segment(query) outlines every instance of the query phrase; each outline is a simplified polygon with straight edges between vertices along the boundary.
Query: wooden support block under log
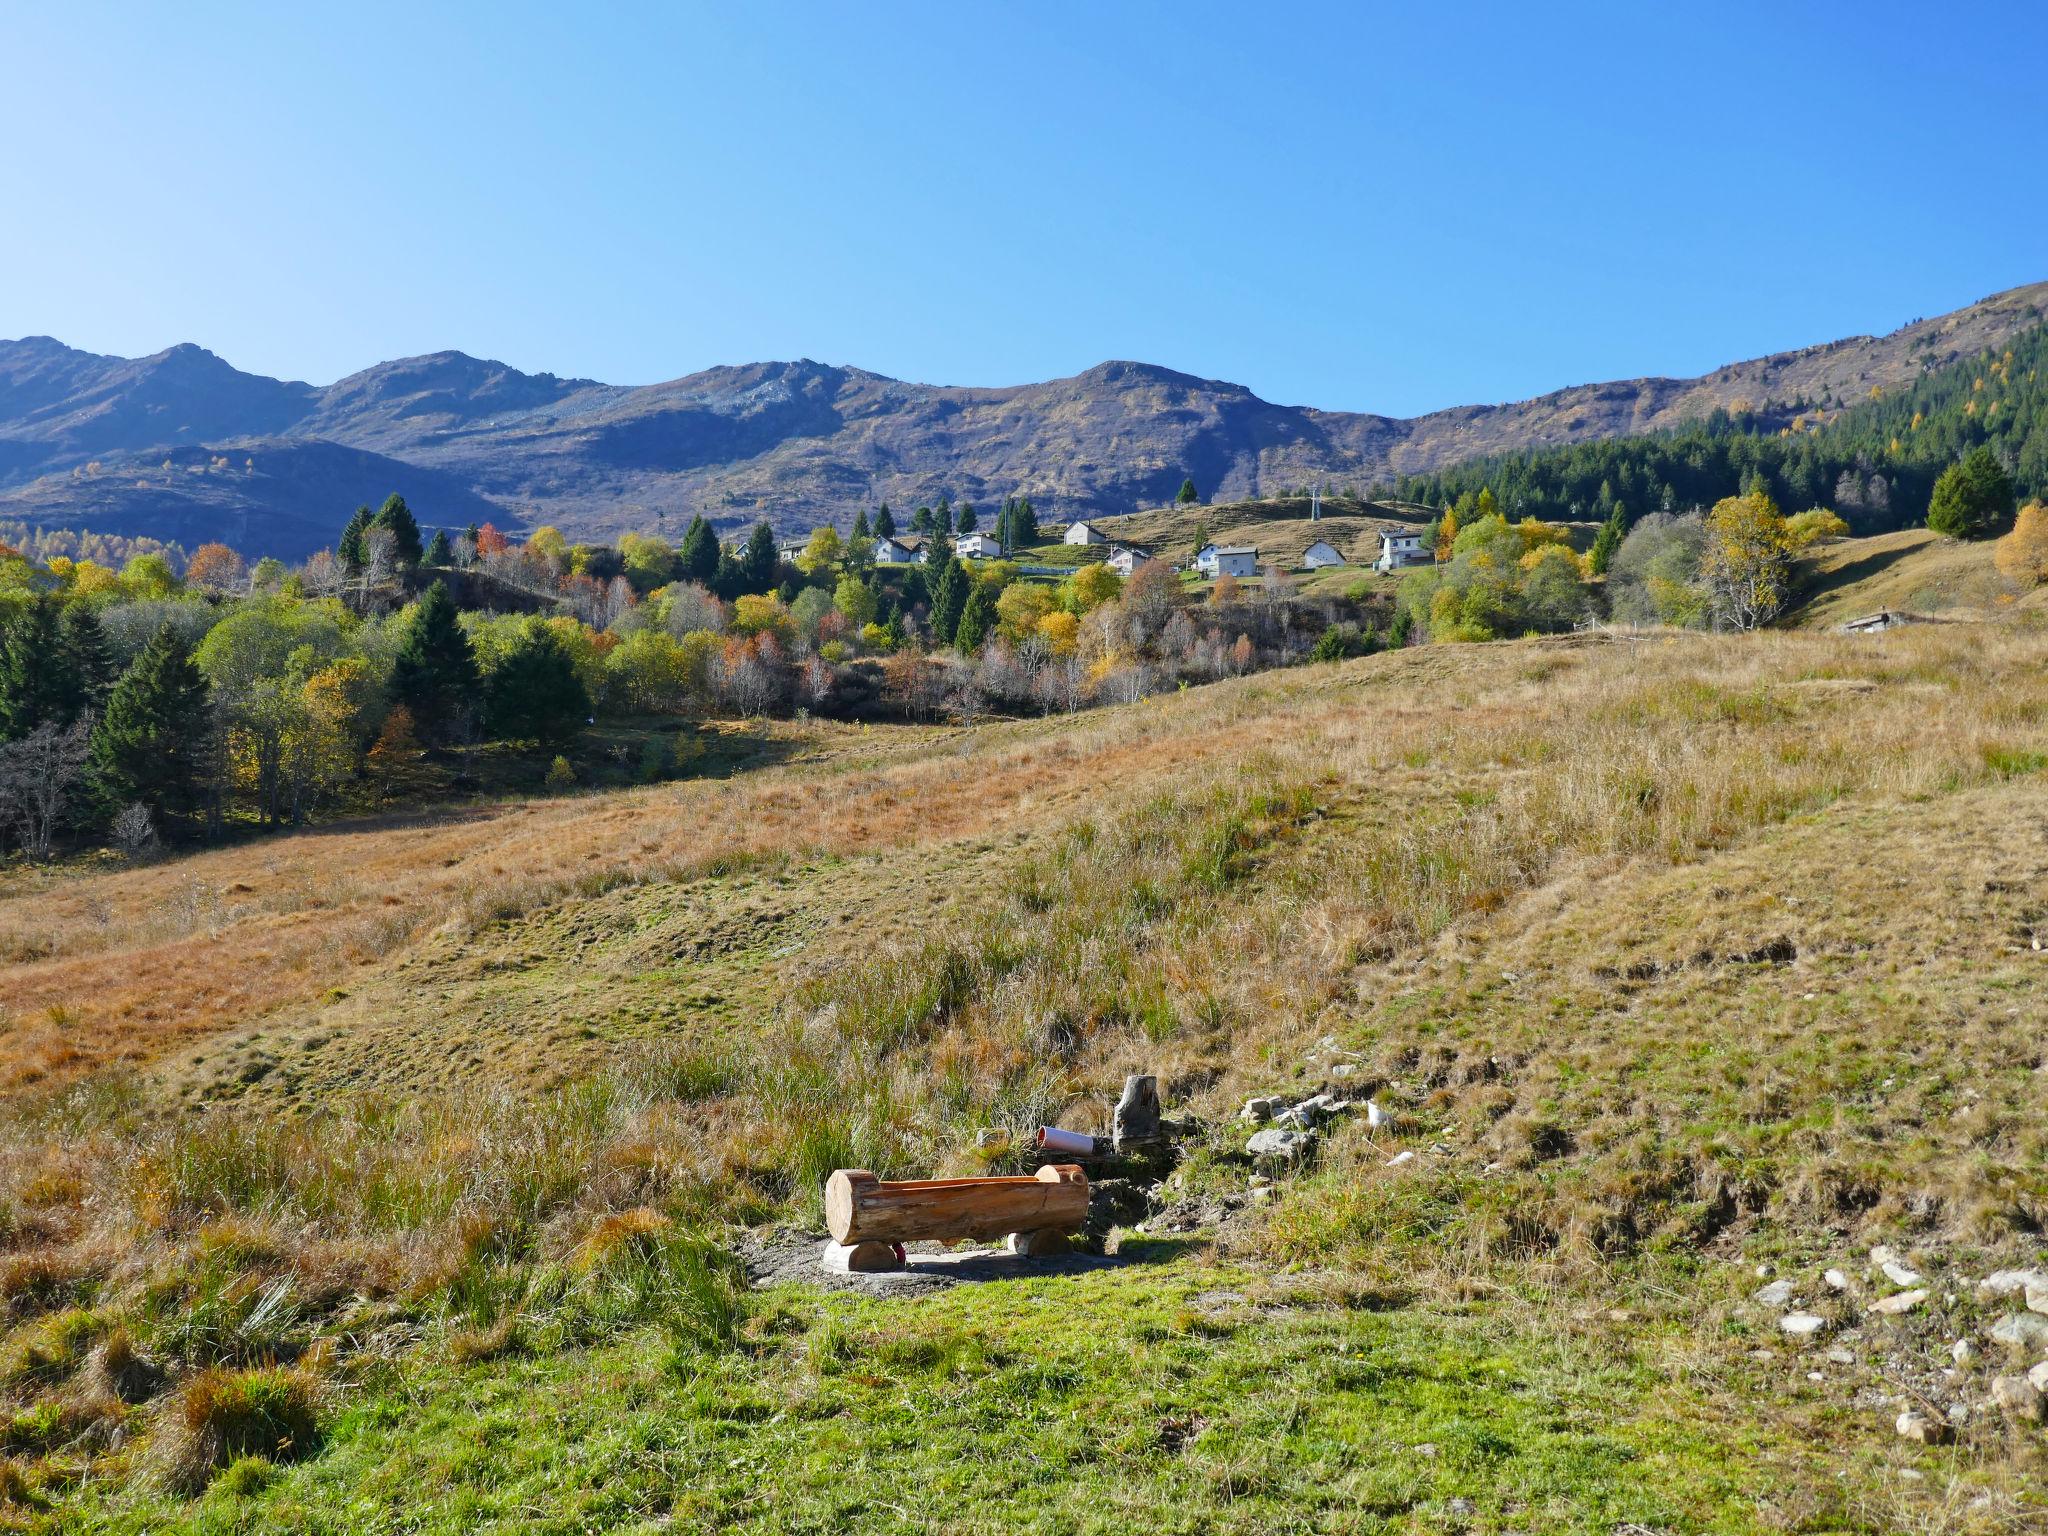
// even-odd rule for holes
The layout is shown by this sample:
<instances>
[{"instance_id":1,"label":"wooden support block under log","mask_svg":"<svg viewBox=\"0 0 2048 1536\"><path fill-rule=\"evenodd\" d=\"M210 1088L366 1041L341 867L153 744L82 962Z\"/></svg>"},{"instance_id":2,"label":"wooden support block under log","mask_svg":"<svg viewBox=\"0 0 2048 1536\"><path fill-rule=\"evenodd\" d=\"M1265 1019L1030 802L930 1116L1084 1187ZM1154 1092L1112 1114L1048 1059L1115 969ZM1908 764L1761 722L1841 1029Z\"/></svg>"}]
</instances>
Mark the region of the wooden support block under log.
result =
<instances>
[{"instance_id":1,"label":"wooden support block under log","mask_svg":"<svg viewBox=\"0 0 2048 1536\"><path fill-rule=\"evenodd\" d=\"M822 1258L823 1267L829 1272L845 1274L892 1272L902 1270L906 1264L906 1257L900 1243L867 1241L848 1246L836 1243L827 1244Z\"/></svg>"},{"instance_id":2,"label":"wooden support block under log","mask_svg":"<svg viewBox=\"0 0 2048 1536\"><path fill-rule=\"evenodd\" d=\"M1036 1231L1010 1233L1006 1240L1006 1249L1013 1255L1028 1257L1044 1257L1063 1254L1069 1251L1069 1238L1064 1232L1041 1229Z\"/></svg>"},{"instance_id":3,"label":"wooden support block under log","mask_svg":"<svg viewBox=\"0 0 2048 1536\"><path fill-rule=\"evenodd\" d=\"M826 1181L825 1204L828 1230L836 1243L852 1246L866 1241L903 1242L926 1239L1000 1239L1012 1233L1063 1232L1080 1230L1088 1213L1088 1181L1080 1167L1069 1164L1040 1167L1035 1177L989 1177L942 1180L882 1181L866 1170L838 1170Z\"/></svg>"}]
</instances>

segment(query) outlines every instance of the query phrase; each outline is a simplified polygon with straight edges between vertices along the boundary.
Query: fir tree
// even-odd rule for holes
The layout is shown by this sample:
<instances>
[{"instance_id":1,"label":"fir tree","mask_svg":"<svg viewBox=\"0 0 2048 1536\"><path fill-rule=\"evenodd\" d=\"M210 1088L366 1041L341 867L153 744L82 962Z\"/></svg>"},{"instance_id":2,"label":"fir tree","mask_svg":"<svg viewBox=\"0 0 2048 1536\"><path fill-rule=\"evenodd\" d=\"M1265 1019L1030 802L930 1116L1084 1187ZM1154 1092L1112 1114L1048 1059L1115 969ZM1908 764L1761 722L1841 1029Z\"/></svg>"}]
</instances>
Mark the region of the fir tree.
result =
<instances>
[{"instance_id":1,"label":"fir tree","mask_svg":"<svg viewBox=\"0 0 2048 1536\"><path fill-rule=\"evenodd\" d=\"M479 677L473 648L458 620L457 611L444 583L438 580L430 585L413 612L412 620L394 661L390 689L393 701L406 707L421 730L427 733L445 732L476 693Z\"/></svg>"},{"instance_id":2,"label":"fir tree","mask_svg":"<svg viewBox=\"0 0 2048 1536\"><path fill-rule=\"evenodd\" d=\"M418 565L422 557L422 542L420 528L411 510L401 495L393 492L372 519L370 526L388 531L392 539L392 556L401 568L410 568Z\"/></svg>"},{"instance_id":3,"label":"fir tree","mask_svg":"<svg viewBox=\"0 0 2048 1536\"><path fill-rule=\"evenodd\" d=\"M741 556L743 591L749 593L764 593L773 589L776 583L779 560L773 529L765 521L756 524Z\"/></svg>"},{"instance_id":4,"label":"fir tree","mask_svg":"<svg viewBox=\"0 0 2048 1536\"><path fill-rule=\"evenodd\" d=\"M174 626L166 624L155 634L114 688L94 734L88 763L101 804L113 808L139 802L149 808L158 824L170 831L188 821L203 803L212 732L206 681L194 663L190 647Z\"/></svg>"},{"instance_id":5,"label":"fir tree","mask_svg":"<svg viewBox=\"0 0 2048 1536\"><path fill-rule=\"evenodd\" d=\"M1590 553L1590 569L1594 575L1604 575L1626 534L1627 518L1624 506L1615 501L1595 540Z\"/></svg>"},{"instance_id":6,"label":"fir tree","mask_svg":"<svg viewBox=\"0 0 2048 1536\"><path fill-rule=\"evenodd\" d=\"M489 677L485 692L487 729L493 737L510 740L529 740L552 746L568 741L586 724L591 704L570 655L554 632L539 620L529 621Z\"/></svg>"},{"instance_id":7,"label":"fir tree","mask_svg":"<svg viewBox=\"0 0 2048 1536\"><path fill-rule=\"evenodd\" d=\"M873 534L879 538L893 538L896 533L896 524L889 507L885 501L879 508L873 523Z\"/></svg>"},{"instance_id":8,"label":"fir tree","mask_svg":"<svg viewBox=\"0 0 2048 1536\"><path fill-rule=\"evenodd\" d=\"M679 553L679 565L683 578L708 586L718 577L721 550L715 532L702 515L693 517L686 531Z\"/></svg>"},{"instance_id":9,"label":"fir tree","mask_svg":"<svg viewBox=\"0 0 2048 1536\"><path fill-rule=\"evenodd\" d=\"M976 582L961 611L953 638L956 647L963 655L975 653L995 627L997 620L996 597L988 584Z\"/></svg>"},{"instance_id":10,"label":"fir tree","mask_svg":"<svg viewBox=\"0 0 2048 1536\"><path fill-rule=\"evenodd\" d=\"M857 539L864 539L872 536L867 510L863 507L857 510L856 516L852 527L851 536Z\"/></svg>"},{"instance_id":11,"label":"fir tree","mask_svg":"<svg viewBox=\"0 0 2048 1536\"><path fill-rule=\"evenodd\" d=\"M372 524L373 516L367 505L359 505L343 530L336 551L338 559L350 571L360 570L365 562L364 535Z\"/></svg>"},{"instance_id":12,"label":"fir tree","mask_svg":"<svg viewBox=\"0 0 2048 1536\"><path fill-rule=\"evenodd\" d=\"M437 529L423 556L423 562L426 566L436 568L446 568L453 560L453 551L445 530Z\"/></svg>"},{"instance_id":13,"label":"fir tree","mask_svg":"<svg viewBox=\"0 0 2048 1536\"><path fill-rule=\"evenodd\" d=\"M1176 496L1176 502L1185 505L1196 504L1199 500L1199 494L1191 477L1185 477Z\"/></svg>"},{"instance_id":14,"label":"fir tree","mask_svg":"<svg viewBox=\"0 0 2048 1536\"><path fill-rule=\"evenodd\" d=\"M969 503L964 503L959 507L955 523L958 533L965 535L974 532L977 526L978 518L975 508Z\"/></svg>"},{"instance_id":15,"label":"fir tree","mask_svg":"<svg viewBox=\"0 0 2048 1536\"><path fill-rule=\"evenodd\" d=\"M0 741L18 740L44 724L67 725L76 715L69 707L75 692L62 644L56 600L44 595L33 595L11 621L0 627Z\"/></svg>"},{"instance_id":16,"label":"fir tree","mask_svg":"<svg viewBox=\"0 0 2048 1536\"><path fill-rule=\"evenodd\" d=\"M968 599L972 578L960 561L947 555L934 573L926 577L930 597L930 620L934 638L941 644L952 644Z\"/></svg>"},{"instance_id":17,"label":"fir tree","mask_svg":"<svg viewBox=\"0 0 2048 1536\"><path fill-rule=\"evenodd\" d=\"M1959 463L1946 468L1934 485L1926 523L1931 530L1957 539L1982 539L1999 532L2013 514L2015 495L2012 482L1990 448L1980 444Z\"/></svg>"}]
</instances>

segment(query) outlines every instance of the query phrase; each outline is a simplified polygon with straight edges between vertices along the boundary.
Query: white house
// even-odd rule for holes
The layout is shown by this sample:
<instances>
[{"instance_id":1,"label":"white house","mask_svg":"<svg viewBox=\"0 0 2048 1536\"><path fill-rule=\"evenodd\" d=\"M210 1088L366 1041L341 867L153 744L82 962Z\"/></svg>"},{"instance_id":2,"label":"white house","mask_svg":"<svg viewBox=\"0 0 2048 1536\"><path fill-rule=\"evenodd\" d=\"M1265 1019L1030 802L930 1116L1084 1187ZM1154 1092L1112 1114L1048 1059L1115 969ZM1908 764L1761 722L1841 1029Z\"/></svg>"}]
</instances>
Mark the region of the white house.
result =
<instances>
[{"instance_id":1,"label":"white house","mask_svg":"<svg viewBox=\"0 0 2048 1536\"><path fill-rule=\"evenodd\" d=\"M962 557L990 559L1001 558L1004 552L1001 542L990 533L972 532L963 535L956 541L955 552Z\"/></svg>"},{"instance_id":2,"label":"white house","mask_svg":"<svg viewBox=\"0 0 2048 1536\"><path fill-rule=\"evenodd\" d=\"M1433 558L1432 552L1423 549L1421 531L1412 528L1382 527L1378 533L1380 552L1375 564L1376 569L1385 572L1428 562Z\"/></svg>"},{"instance_id":3,"label":"white house","mask_svg":"<svg viewBox=\"0 0 2048 1536\"><path fill-rule=\"evenodd\" d=\"M1113 547L1104 562L1110 568L1125 577L1132 575L1136 568L1152 559L1151 552L1142 548L1118 545Z\"/></svg>"},{"instance_id":4,"label":"white house","mask_svg":"<svg viewBox=\"0 0 2048 1536\"><path fill-rule=\"evenodd\" d=\"M1301 560L1305 569L1313 570L1345 565L1346 560L1337 549L1326 541L1317 540L1308 547Z\"/></svg>"},{"instance_id":5,"label":"white house","mask_svg":"<svg viewBox=\"0 0 2048 1536\"><path fill-rule=\"evenodd\" d=\"M1070 545L1094 545L1108 542L1107 537L1088 522L1076 522L1068 526L1063 537L1063 543Z\"/></svg>"},{"instance_id":6,"label":"white house","mask_svg":"<svg viewBox=\"0 0 2048 1536\"><path fill-rule=\"evenodd\" d=\"M916 550L902 541L892 537L876 539L873 552L874 563L878 566L901 566L917 563L920 557Z\"/></svg>"},{"instance_id":7,"label":"white house","mask_svg":"<svg viewBox=\"0 0 2048 1536\"><path fill-rule=\"evenodd\" d=\"M1258 564L1258 549L1254 546L1219 546L1213 543L1203 547L1196 555L1195 564L1197 571L1213 579L1226 574L1235 577L1250 577L1256 575Z\"/></svg>"}]
</instances>

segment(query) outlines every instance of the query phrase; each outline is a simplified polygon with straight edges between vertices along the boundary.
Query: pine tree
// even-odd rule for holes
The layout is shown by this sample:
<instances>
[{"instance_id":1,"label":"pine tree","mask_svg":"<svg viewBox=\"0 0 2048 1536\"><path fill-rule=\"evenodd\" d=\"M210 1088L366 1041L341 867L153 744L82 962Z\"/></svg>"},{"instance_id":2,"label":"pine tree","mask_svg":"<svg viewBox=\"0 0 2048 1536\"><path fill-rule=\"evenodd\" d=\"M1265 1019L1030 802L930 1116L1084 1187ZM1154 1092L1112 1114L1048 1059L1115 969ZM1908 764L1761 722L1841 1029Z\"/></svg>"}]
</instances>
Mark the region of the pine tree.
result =
<instances>
[{"instance_id":1,"label":"pine tree","mask_svg":"<svg viewBox=\"0 0 2048 1536\"><path fill-rule=\"evenodd\" d=\"M911 526L913 532L920 535L929 536L932 531L934 522L932 509L928 506L919 506L912 517Z\"/></svg>"},{"instance_id":2,"label":"pine tree","mask_svg":"<svg viewBox=\"0 0 2048 1536\"><path fill-rule=\"evenodd\" d=\"M370 526L386 530L392 535L392 557L401 568L410 568L418 565L422 557L422 542L420 528L411 510L401 495L392 493L371 521Z\"/></svg>"},{"instance_id":3,"label":"pine tree","mask_svg":"<svg viewBox=\"0 0 2048 1536\"><path fill-rule=\"evenodd\" d=\"M878 538L893 538L896 533L896 524L889 507L885 501L879 508L873 523L873 533Z\"/></svg>"},{"instance_id":4,"label":"pine tree","mask_svg":"<svg viewBox=\"0 0 2048 1536\"><path fill-rule=\"evenodd\" d=\"M1185 505L1196 504L1199 500L1199 494L1194 482L1191 477L1185 477L1176 496L1176 502Z\"/></svg>"},{"instance_id":5,"label":"pine tree","mask_svg":"<svg viewBox=\"0 0 2048 1536\"><path fill-rule=\"evenodd\" d=\"M1614 503L1596 538L1590 553L1590 567L1593 574L1604 575L1625 536L1627 525L1626 509L1619 501Z\"/></svg>"},{"instance_id":6,"label":"pine tree","mask_svg":"<svg viewBox=\"0 0 2048 1536\"><path fill-rule=\"evenodd\" d=\"M947 555L934 573L927 576L927 584L930 595L930 621L934 637L941 644L952 644L968 599L972 577L958 560Z\"/></svg>"},{"instance_id":7,"label":"pine tree","mask_svg":"<svg viewBox=\"0 0 2048 1536\"><path fill-rule=\"evenodd\" d=\"M974 532L977 526L978 518L975 508L970 503L962 503L959 509L954 523L958 533L965 535Z\"/></svg>"},{"instance_id":8,"label":"pine tree","mask_svg":"<svg viewBox=\"0 0 2048 1536\"><path fill-rule=\"evenodd\" d=\"M361 570L366 558L363 537L372 523L373 516L367 505L359 505L345 527L338 543L336 552L339 560L350 571Z\"/></svg>"},{"instance_id":9,"label":"pine tree","mask_svg":"<svg viewBox=\"0 0 2048 1536\"><path fill-rule=\"evenodd\" d=\"M591 702L576 672L572 658L553 631L538 619L529 621L490 676L486 689L486 724L491 736L508 740L529 740L553 746L571 739L587 722Z\"/></svg>"},{"instance_id":10,"label":"pine tree","mask_svg":"<svg viewBox=\"0 0 2048 1536\"><path fill-rule=\"evenodd\" d=\"M207 683L192 659L191 649L175 627L168 624L159 629L113 689L91 743L90 770L101 803L111 809L138 802L149 808L158 825L171 830L188 821L203 804L212 735Z\"/></svg>"},{"instance_id":11,"label":"pine tree","mask_svg":"<svg viewBox=\"0 0 2048 1536\"><path fill-rule=\"evenodd\" d=\"M867 510L863 507L857 510L856 516L852 527L851 536L857 539L864 539L872 536Z\"/></svg>"},{"instance_id":12,"label":"pine tree","mask_svg":"<svg viewBox=\"0 0 2048 1536\"><path fill-rule=\"evenodd\" d=\"M423 556L423 562L427 567L444 568L451 564L453 557L452 547L445 530L437 529Z\"/></svg>"},{"instance_id":13,"label":"pine tree","mask_svg":"<svg viewBox=\"0 0 2048 1536\"><path fill-rule=\"evenodd\" d=\"M412 620L394 662L390 687L393 702L406 706L419 728L430 735L445 731L477 691L479 676L473 648L458 620L457 611L444 583L438 580L430 585L413 612Z\"/></svg>"},{"instance_id":14,"label":"pine tree","mask_svg":"<svg viewBox=\"0 0 2048 1536\"><path fill-rule=\"evenodd\" d=\"M68 708L75 691L61 642L57 602L51 597L35 594L11 621L0 627L0 741L17 741L44 724L67 725L76 715Z\"/></svg>"},{"instance_id":15,"label":"pine tree","mask_svg":"<svg viewBox=\"0 0 2048 1536\"><path fill-rule=\"evenodd\" d=\"M1009 547L1029 547L1040 543L1040 533L1033 505L1028 498L1018 497L1013 519L1014 539Z\"/></svg>"},{"instance_id":16,"label":"pine tree","mask_svg":"<svg viewBox=\"0 0 2048 1536\"><path fill-rule=\"evenodd\" d=\"M718 575L721 550L715 532L702 516L694 516L686 531L679 554L679 563L682 577L709 586Z\"/></svg>"}]
</instances>

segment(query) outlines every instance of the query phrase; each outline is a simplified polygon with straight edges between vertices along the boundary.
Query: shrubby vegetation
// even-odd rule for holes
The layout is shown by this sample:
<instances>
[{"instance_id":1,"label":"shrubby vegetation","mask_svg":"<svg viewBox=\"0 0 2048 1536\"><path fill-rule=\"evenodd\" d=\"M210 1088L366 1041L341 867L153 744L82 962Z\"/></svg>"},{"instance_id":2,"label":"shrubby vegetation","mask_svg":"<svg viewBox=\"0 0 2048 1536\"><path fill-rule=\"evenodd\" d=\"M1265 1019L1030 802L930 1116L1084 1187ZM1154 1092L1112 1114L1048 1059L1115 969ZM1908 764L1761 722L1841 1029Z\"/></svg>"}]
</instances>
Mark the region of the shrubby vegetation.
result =
<instances>
[{"instance_id":1,"label":"shrubby vegetation","mask_svg":"<svg viewBox=\"0 0 2048 1536\"><path fill-rule=\"evenodd\" d=\"M848 718L914 719L1071 710L1306 658L1332 624L1370 630L1368 609L1343 598L1297 606L1276 584L1249 598L1230 582L1196 604L1165 565L1145 565L1126 581L1104 565L1083 565L1058 582L1022 578L1014 563L955 559L947 534L978 522L973 507L918 509L931 557L923 567L877 568L874 529L895 526L888 507L857 517L850 536L822 527L788 560L765 523L728 545L699 517L680 542L630 533L613 546L573 545L547 526L516 543L488 525L427 535L401 496L356 510L336 542L295 569L207 544L180 565L171 551L143 549L116 569L87 556L0 554L0 810L15 844L41 857L65 839L132 846L218 835L232 825L295 826L323 813L478 787L483 756L529 764L509 782L562 788L579 782L571 749L597 717L658 721L805 712ZM657 736L645 744L638 777L665 777L680 755ZM1029 502L1009 501L997 519L1007 538L1038 536Z\"/></svg>"}]
</instances>

